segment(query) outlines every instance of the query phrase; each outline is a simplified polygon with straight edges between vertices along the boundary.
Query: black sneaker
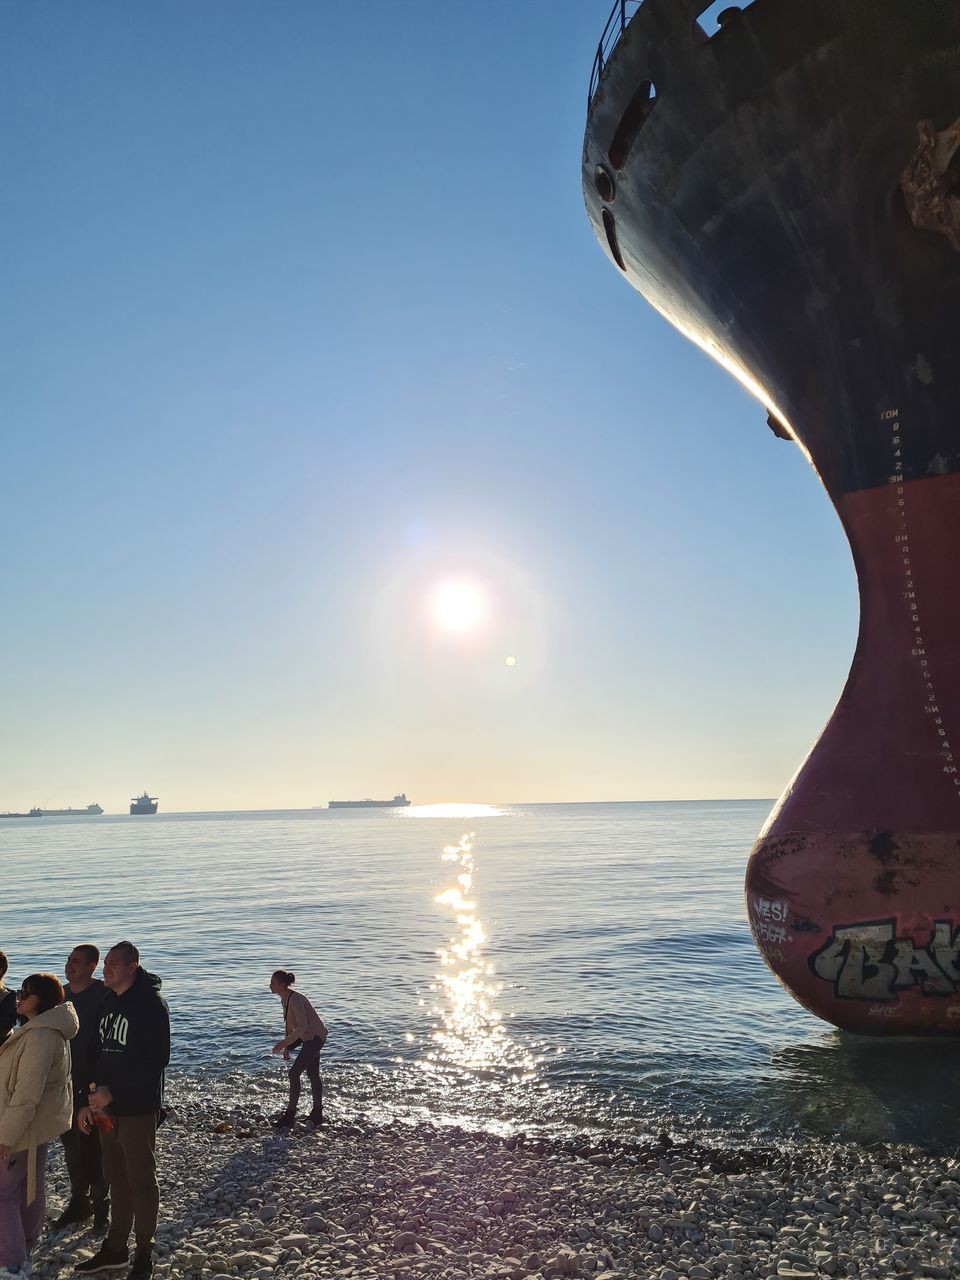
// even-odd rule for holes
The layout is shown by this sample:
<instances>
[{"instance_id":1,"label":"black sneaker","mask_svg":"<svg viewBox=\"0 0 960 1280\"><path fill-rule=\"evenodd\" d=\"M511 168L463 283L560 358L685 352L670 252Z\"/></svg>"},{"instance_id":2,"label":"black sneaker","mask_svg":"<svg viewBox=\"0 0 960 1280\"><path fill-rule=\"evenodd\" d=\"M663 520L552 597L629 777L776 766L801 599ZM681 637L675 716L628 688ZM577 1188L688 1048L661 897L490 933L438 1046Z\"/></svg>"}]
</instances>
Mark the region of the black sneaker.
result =
<instances>
[{"instance_id":1,"label":"black sneaker","mask_svg":"<svg viewBox=\"0 0 960 1280\"><path fill-rule=\"evenodd\" d=\"M76 1202L70 1201L52 1224L52 1230L58 1231L70 1226L83 1222L90 1218L93 1212L90 1202Z\"/></svg>"},{"instance_id":2,"label":"black sneaker","mask_svg":"<svg viewBox=\"0 0 960 1280\"><path fill-rule=\"evenodd\" d=\"M94 1206L93 1217L92 1230L95 1235L101 1236L105 1235L109 1227L109 1203Z\"/></svg>"},{"instance_id":3,"label":"black sneaker","mask_svg":"<svg viewBox=\"0 0 960 1280\"><path fill-rule=\"evenodd\" d=\"M152 1250L139 1248L135 1251L133 1264L128 1274L127 1280L150 1280L153 1270Z\"/></svg>"},{"instance_id":4,"label":"black sneaker","mask_svg":"<svg viewBox=\"0 0 960 1280\"><path fill-rule=\"evenodd\" d=\"M111 1249L105 1243L95 1255L76 1264L74 1268L75 1272L81 1274L92 1274L104 1271L125 1269L129 1261L129 1253L127 1249Z\"/></svg>"},{"instance_id":5,"label":"black sneaker","mask_svg":"<svg viewBox=\"0 0 960 1280\"><path fill-rule=\"evenodd\" d=\"M321 1127L324 1123L323 1112L322 1108L314 1108L307 1117L307 1122L311 1124L315 1127Z\"/></svg>"},{"instance_id":6,"label":"black sneaker","mask_svg":"<svg viewBox=\"0 0 960 1280\"><path fill-rule=\"evenodd\" d=\"M288 1110L273 1119L272 1123L274 1128L282 1129L283 1128L292 1128L295 1123L295 1114Z\"/></svg>"}]
</instances>

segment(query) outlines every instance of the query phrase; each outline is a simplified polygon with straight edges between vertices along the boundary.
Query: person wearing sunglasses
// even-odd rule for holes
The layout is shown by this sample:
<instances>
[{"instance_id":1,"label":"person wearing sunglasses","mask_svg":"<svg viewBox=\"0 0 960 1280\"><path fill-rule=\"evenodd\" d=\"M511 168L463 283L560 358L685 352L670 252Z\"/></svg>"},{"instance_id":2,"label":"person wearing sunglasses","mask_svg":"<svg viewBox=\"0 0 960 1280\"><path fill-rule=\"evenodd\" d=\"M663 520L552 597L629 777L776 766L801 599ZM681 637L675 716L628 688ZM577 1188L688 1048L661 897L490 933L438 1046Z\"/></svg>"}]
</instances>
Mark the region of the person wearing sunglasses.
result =
<instances>
[{"instance_id":1,"label":"person wearing sunglasses","mask_svg":"<svg viewBox=\"0 0 960 1280\"><path fill-rule=\"evenodd\" d=\"M79 1018L80 1030L70 1044L74 1095L74 1123L61 1138L70 1185L70 1194L67 1204L52 1225L55 1231L78 1225L92 1217L94 1234L100 1236L106 1234L109 1218L108 1186L103 1173L98 1129L86 1134L76 1122L79 1112L87 1103L90 1079L89 1062L92 1045L99 1032L101 1008L107 995L105 984L94 976L100 957L98 947L86 942L74 947L67 958L64 970L68 983L64 989L65 998L73 1004Z\"/></svg>"},{"instance_id":2,"label":"person wearing sunglasses","mask_svg":"<svg viewBox=\"0 0 960 1280\"><path fill-rule=\"evenodd\" d=\"M0 1279L30 1274L29 1256L40 1235L45 1213L45 1172L47 1144L60 1136L70 1125L73 1115L69 1044L80 1026L73 1004L64 1003L61 981L53 974L34 973L25 980L17 993L16 1012L22 1023L0 1047Z\"/></svg>"}]
</instances>

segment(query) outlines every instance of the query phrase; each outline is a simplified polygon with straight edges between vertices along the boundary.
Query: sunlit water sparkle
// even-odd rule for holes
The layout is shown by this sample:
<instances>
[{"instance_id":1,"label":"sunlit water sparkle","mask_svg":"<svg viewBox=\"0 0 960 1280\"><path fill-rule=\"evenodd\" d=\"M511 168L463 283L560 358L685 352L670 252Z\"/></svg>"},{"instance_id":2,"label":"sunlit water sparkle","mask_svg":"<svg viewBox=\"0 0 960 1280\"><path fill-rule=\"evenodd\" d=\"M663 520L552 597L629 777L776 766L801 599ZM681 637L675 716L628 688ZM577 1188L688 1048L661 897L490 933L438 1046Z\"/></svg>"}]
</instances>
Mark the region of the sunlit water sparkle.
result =
<instances>
[{"instance_id":1,"label":"sunlit water sparkle","mask_svg":"<svg viewBox=\"0 0 960 1280\"><path fill-rule=\"evenodd\" d=\"M426 1054L422 1067L452 1073L461 1083L483 1078L493 1089L534 1079L537 1058L508 1035L497 1002L502 985L494 980L495 966L484 957L485 932L472 896L476 871L474 856L474 832L469 832L454 845L444 846L441 859L454 865L456 882L436 895L435 902L452 909L459 932L436 952L442 967L432 988L443 995L443 1004L433 1006L432 1013L441 1025L432 1033L436 1048Z\"/></svg>"},{"instance_id":2,"label":"sunlit water sparkle","mask_svg":"<svg viewBox=\"0 0 960 1280\"><path fill-rule=\"evenodd\" d=\"M267 990L271 970L291 967L331 1028L323 1060L331 1109L383 1119L433 1120L503 1130L645 1134L661 1127L744 1142L797 1132L960 1146L960 1115L954 1087L960 1043L868 1040L839 1034L799 1008L764 969L743 916L742 878L747 854L770 806L769 801L599 805L419 806L393 811L309 811L0 821L5 890L0 908L0 946L11 958L11 984L36 968L59 968L72 944L134 938L148 968L162 975L172 1013L175 1051L170 1095L245 1096L272 1107L281 1088L280 1068L268 1053L280 1030L280 1006Z\"/></svg>"}]
</instances>

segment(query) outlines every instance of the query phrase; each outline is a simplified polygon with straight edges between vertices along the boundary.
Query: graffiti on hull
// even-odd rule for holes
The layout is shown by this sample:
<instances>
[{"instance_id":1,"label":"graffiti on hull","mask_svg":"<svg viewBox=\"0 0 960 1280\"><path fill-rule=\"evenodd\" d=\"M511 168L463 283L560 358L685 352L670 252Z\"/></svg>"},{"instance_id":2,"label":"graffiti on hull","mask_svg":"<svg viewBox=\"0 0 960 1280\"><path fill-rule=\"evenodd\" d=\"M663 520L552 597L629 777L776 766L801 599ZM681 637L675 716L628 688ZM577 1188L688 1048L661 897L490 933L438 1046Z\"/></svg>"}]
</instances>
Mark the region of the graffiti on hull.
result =
<instances>
[{"instance_id":1,"label":"graffiti on hull","mask_svg":"<svg viewBox=\"0 0 960 1280\"><path fill-rule=\"evenodd\" d=\"M794 940L788 930L788 903L783 900L775 900L771 901L761 897L752 898L750 925L757 946L769 963L774 964L785 961L784 946Z\"/></svg>"},{"instance_id":2,"label":"graffiti on hull","mask_svg":"<svg viewBox=\"0 0 960 1280\"><path fill-rule=\"evenodd\" d=\"M897 935L895 919L835 926L830 939L808 959L810 968L817 977L832 983L837 998L878 1002L895 1002L900 993L918 987L924 995L948 997L960 993L960 925L950 920L935 921L928 941L922 945L909 935Z\"/></svg>"}]
</instances>

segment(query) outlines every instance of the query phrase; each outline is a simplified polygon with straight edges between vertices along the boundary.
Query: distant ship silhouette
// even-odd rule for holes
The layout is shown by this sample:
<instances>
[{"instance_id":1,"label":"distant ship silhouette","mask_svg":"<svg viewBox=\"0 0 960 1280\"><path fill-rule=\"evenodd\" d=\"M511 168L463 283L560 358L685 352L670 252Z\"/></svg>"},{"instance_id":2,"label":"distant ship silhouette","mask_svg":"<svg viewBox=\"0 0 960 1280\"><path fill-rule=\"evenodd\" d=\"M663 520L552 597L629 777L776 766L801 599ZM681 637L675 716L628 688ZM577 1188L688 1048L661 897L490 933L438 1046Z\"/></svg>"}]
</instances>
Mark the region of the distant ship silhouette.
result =
<instances>
[{"instance_id":1,"label":"distant ship silhouette","mask_svg":"<svg viewBox=\"0 0 960 1280\"><path fill-rule=\"evenodd\" d=\"M411 805L405 794L398 794L389 800L364 799L360 800L330 800L327 808L381 808L404 807Z\"/></svg>"}]
</instances>

